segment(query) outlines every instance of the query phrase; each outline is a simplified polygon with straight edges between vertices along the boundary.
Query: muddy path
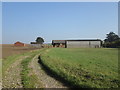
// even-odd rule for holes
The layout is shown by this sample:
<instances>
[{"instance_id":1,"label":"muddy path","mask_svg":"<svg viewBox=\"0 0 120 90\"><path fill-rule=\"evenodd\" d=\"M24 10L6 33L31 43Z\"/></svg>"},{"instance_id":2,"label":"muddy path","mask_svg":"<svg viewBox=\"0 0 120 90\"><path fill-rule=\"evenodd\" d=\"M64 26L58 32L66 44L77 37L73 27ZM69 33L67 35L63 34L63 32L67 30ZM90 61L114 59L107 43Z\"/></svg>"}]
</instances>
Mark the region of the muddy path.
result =
<instances>
[{"instance_id":1,"label":"muddy path","mask_svg":"<svg viewBox=\"0 0 120 90\"><path fill-rule=\"evenodd\" d=\"M36 55L33 59L29 65L30 69L31 67L34 73L35 73L39 80L40 81L42 82L43 88L68 88L68 87L59 81L57 80L53 77L48 74L47 73L43 68L41 64L37 62L40 60L38 59L39 55Z\"/></svg>"}]
</instances>

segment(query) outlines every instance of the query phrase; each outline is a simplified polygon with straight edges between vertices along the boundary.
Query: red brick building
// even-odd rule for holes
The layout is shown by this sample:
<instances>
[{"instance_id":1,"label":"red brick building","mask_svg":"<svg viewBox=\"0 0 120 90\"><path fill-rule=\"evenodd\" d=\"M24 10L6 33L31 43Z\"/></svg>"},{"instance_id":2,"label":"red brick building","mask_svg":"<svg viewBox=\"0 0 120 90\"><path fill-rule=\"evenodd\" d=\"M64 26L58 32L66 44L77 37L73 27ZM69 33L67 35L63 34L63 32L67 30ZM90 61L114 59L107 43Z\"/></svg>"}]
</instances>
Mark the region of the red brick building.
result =
<instances>
[{"instance_id":1,"label":"red brick building","mask_svg":"<svg viewBox=\"0 0 120 90\"><path fill-rule=\"evenodd\" d=\"M21 42L17 41L18 42L14 43L14 46L25 46L25 44Z\"/></svg>"}]
</instances>

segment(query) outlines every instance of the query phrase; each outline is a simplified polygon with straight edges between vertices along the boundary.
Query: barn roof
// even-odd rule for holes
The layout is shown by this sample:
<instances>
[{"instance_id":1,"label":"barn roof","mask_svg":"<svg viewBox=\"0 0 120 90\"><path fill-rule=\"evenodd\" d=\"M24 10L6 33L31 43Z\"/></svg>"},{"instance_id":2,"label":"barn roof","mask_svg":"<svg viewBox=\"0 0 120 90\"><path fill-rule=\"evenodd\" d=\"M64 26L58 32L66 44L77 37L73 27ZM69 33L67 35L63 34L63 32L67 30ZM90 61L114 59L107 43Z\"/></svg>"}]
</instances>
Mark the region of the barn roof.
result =
<instances>
[{"instance_id":1,"label":"barn roof","mask_svg":"<svg viewBox=\"0 0 120 90\"><path fill-rule=\"evenodd\" d=\"M99 39L79 39L73 40L75 39L71 40L52 40L52 43L65 43L65 41L103 41Z\"/></svg>"},{"instance_id":2,"label":"barn roof","mask_svg":"<svg viewBox=\"0 0 120 90\"><path fill-rule=\"evenodd\" d=\"M65 43L65 40L52 40L52 43Z\"/></svg>"},{"instance_id":3,"label":"barn roof","mask_svg":"<svg viewBox=\"0 0 120 90\"><path fill-rule=\"evenodd\" d=\"M38 44L35 42L31 42L31 44Z\"/></svg>"},{"instance_id":4,"label":"barn roof","mask_svg":"<svg viewBox=\"0 0 120 90\"><path fill-rule=\"evenodd\" d=\"M18 41L13 44L21 43L19 44L25 44L23 43Z\"/></svg>"}]
</instances>

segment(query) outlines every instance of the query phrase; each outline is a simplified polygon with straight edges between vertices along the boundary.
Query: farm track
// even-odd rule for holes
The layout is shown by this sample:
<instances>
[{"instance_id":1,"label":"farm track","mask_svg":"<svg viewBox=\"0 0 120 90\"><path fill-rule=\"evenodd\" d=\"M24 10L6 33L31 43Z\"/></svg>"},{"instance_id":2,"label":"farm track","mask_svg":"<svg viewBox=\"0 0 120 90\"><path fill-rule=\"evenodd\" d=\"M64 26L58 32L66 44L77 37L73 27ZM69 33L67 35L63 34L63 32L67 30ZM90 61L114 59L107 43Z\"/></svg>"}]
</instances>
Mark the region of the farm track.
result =
<instances>
[{"instance_id":1,"label":"farm track","mask_svg":"<svg viewBox=\"0 0 120 90\"><path fill-rule=\"evenodd\" d=\"M29 75L27 76L31 77L33 74L37 79L38 80L34 80L34 86L36 88L66 88L68 87L64 85L64 84L57 80L53 77L52 77L44 71L43 67L38 62L39 59L38 58L39 54L37 53L32 59L29 63L28 66L29 70L30 68ZM10 64L10 65L6 70L4 73L4 75L2 81L2 88L24 88L24 87L21 76L22 69L23 69L21 65L21 62L27 58L31 56L32 55L25 55L18 57L18 59L16 59L14 63ZM33 83L33 82L29 82L32 83ZM30 88L29 86L28 88Z\"/></svg>"},{"instance_id":2,"label":"farm track","mask_svg":"<svg viewBox=\"0 0 120 90\"><path fill-rule=\"evenodd\" d=\"M67 88L67 86L66 86L62 83L57 80L53 77L52 77L46 73L43 69L41 64L38 63L38 56L40 55L36 55L32 60L30 64L29 65L30 69L31 67L33 71L33 73L35 73L38 78L41 83L42 81L43 88Z\"/></svg>"},{"instance_id":3,"label":"farm track","mask_svg":"<svg viewBox=\"0 0 120 90\"><path fill-rule=\"evenodd\" d=\"M21 70L21 61L28 57L29 56L20 56L22 57L18 57L20 58L14 62L5 72L5 76L3 76L3 85L2 83L3 88L22 88L23 86L21 82L21 74L20 76Z\"/></svg>"}]
</instances>

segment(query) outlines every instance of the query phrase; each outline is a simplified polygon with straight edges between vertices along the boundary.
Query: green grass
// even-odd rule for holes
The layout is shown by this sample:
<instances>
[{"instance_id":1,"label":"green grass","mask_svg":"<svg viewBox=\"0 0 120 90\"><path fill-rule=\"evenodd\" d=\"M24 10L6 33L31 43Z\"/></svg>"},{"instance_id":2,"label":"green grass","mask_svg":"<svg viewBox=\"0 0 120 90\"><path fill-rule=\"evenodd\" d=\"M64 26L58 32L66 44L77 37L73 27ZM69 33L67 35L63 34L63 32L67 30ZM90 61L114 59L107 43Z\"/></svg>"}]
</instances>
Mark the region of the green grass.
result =
<instances>
[{"instance_id":1,"label":"green grass","mask_svg":"<svg viewBox=\"0 0 120 90\"><path fill-rule=\"evenodd\" d=\"M34 73L30 72L33 70L30 68L29 69L29 64L36 54L37 56L37 54L41 52L39 51L34 51L29 54L29 57L25 58L21 63L22 67L21 77L24 88L36 88L35 85L37 83L39 83L41 86L42 87L44 86L39 82L37 81L37 77Z\"/></svg>"},{"instance_id":2,"label":"green grass","mask_svg":"<svg viewBox=\"0 0 120 90\"><path fill-rule=\"evenodd\" d=\"M81 87L87 87L92 88L90 87L99 88L117 88L120 82L118 79L118 49L104 48L77 48L73 49L65 48L50 48L52 49L47 49L41 56L42 61L44 65L50 69L53 73L62 78L66 81L70 83L72 86Z\"/></svg>"},{"instance_id":3,"label":"green grass","mask_svg":"<svg viewBox=\"0 0 120 90\"><path fill-rule=\"evenodd\" d=\"M21 62L22 68L21 77L24 88L35 88L34 85L34 83L31 83L32 79L33 78L29 76L30 69L28 67L30 61L32 60L32 57L32 56L25 59Z\"/></svg>"}]
</instances>

